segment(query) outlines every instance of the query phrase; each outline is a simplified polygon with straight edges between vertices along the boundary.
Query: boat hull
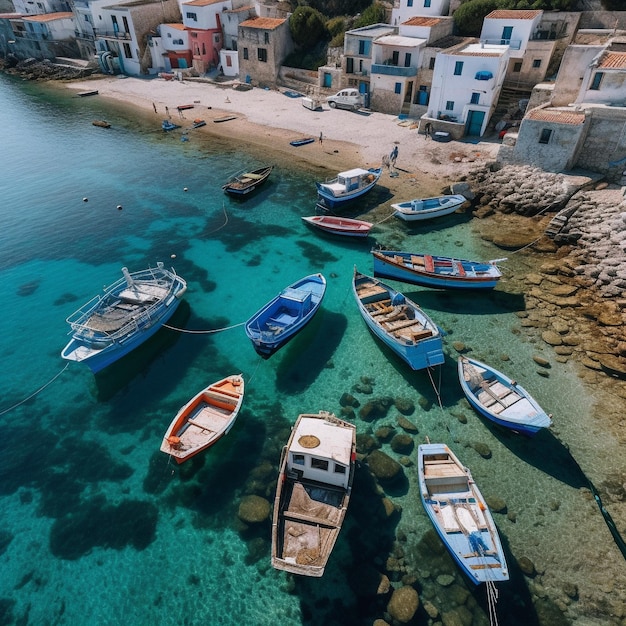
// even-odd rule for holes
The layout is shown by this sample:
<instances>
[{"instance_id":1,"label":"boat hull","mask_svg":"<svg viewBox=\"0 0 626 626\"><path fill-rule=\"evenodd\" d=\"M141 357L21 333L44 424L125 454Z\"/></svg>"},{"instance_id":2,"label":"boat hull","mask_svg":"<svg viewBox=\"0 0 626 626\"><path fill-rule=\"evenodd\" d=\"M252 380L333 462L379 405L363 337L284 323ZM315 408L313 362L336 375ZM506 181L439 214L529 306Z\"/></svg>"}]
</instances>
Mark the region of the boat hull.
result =
<instances>
[{"instance_id":1,"label":"boat hull","mask_svg":"<svg viewBox=\"0 0 626 626\"><path fill-rule=\"evenodd\" d=\"M521 386L501 372L481 362L461 356L458 360L458 371L459 381L466 398L475 411L492 422L504 428L532 438L540 431L551 426L551 419L528 392ZM487 383L487 390L482 383L480 392L476 389L472 389L470 375L467 369L467 363L485 372L484 379ZM489 399L490 406L486 406L486 402L483 398Z\"/></svg>"},{"instance_id":2,"label":"boat hull","mask_svg":"<svg viewBox=\"0 0 626 626\"><path fill-rule=\"evenodd\" d=\"M336 193L332 191L332 183L322 183L316 182L317 191L319 196L327 207L334 208L348 202L360 197L372 190L379 180L382 173L382 168L370 168L368 171L371 179L368 183L353 190L337 191Z\"/></svg>"},{"instance_id":3,"label":"boat hull","mask_svg":"<svg viewBox=\"0 0 626 626\"><path fill-rule=\"evenodd\" d=\"M423 444L418 447L418 473L421 501L437 533L455 561L473 584L505 581L509 579L508 567L497 529L485 500L472 478L470 471L464 467L444 444Z\"/></svg>"},{"instance_id":4,"label":"boat hull","mask_svg":"<svg viewBox=\"0 0 626 626\"><path fill-rule=\"evenodd\" d=\"M228 434L234 425L242 405L244 394L244 381L241 375L232 375L208 386L197 394L179 410L165 433L160 450L170 455L179 465L211 447Z\"/></svg>"},{"instance_id":5,"label":"boat hull","mask_svg":"<svg viewBox=\"0 0 626 626\"><path fill-rule=\"evenodd\" d=\"M395 211L394 215L400 219L406 221L419 221L431 219L444 216L452 213L459 209L466 201L466 197L459 195L419 199L407 202L392 204L391 206Z\"/></svg>"},{"instance_id":6,"label":"boat hull","mask_svg":"<svg viewBox=\"0 0 626 626\"><path fill-rule=\"evenodd\" d=\"M321 577L336 543L344 521L351 495L356 459L356 429L353 424L339 419L332 414L322 411L318 414L303 414L298 417L281 457L272 520L271 553L271 564L276 569L304 576ZM302 460L296 467L290 459L292 453L301 454ZM328 469L313 468L313 455L318 463L326 463ZM342 470L341 475L336 471L340 465Z\"/></svg>"},{"instance_id":7,"label":"boat hull","mask_svg":"<svg viewBox=\"0 0 626 626\"><path fill-rule=\"evenodd\" d=\"M318 231L333 235L361 238L365 238L369 236L373 224L364 221L330 216L312 216L300 218L307 224Z\"/></svg>"},{"instance_id":8,"label":"boat hull","mask_svg":"<svg viewBox=\"0 0 626 626\"><path fill-rule=\"evenodd\" d=\"M222 188L225 193L233 197L241 198L250 194L266 183L273 169L273 165L268 167L262 168L249 172L242 171L232 177Z\"/></svg>"},{"instance_id":9,"label":"boat hull","mask_svg":"<svg viewBox=\"0 0 626 626\"><path fill-rule=\"evenodd\" d=\"M72 337L61 353L63 359L84 363L95 374L122 358L153 336L174 314L186 289L186 282L174 273L166 270L160 265L158 269L131 274L136 278L150 271L168 283L162 282L158 288L163 292L161 298L153 299L144 306L140 303L135 302L127 318L118 315L120 322L115 329L98 329L90 325L93 318L104 318L108 309L114 308L129 284L123 279L106 288L103 296L97 296L68 318L68 322L72 328ZM145 286L149 289L149 283L139 281L133 284L133 288Z\"/></svg>"},{"instance_id":10,"label":"boat hull","mask_svg":"<svg viewBox=\"0 0 626 626\"><path fill-rule=\"evenodd\" d=\"M268 359L291 340L311 321L321 305L326 289L326 279L320 274L313 274L293 283L274 298L248 320L245 325L246 334L252 343L255 350L262 358Z\"/></svg>"},{"instance_id":11,"label":"boat hull","mask_svg":"<svg viewBox=\"0 0 626 626\"><path fill-rule=\"evenodd\" d=\"M441 289L493 289L498 284L501 274L494 265L466 260L460 260L444 257L430 257L433 261L434 267L432 272L427 272L423 265L411 264L410 258L416 256L409 253L393 251L380 251L372 250L374 271L376 277L388 278L411 284ZM438 264L445 262L451 269L445 273L436 273L440 270L434 269ZM461 269L457 274L455 269L455 265L460 265ZM423 259L424 255L417 255L417 259Z\"/></svg>"},{"instance_id":12,"label":"boat hull","mask_svg":"<svg viewBox=\"0 0 626 626\"><path fill-rule=\"evenodd\" d=\"M433 320L429 317L413 302L387 285L371 277L355 272L353 283L353 292L362 317L371 332L409 365L415 371L443 364L445 360L441 332ZM395 322L402 310L408 308L410 317ZM382 302L390 302L390 310L382 316L378 313L384 309ZM371 296L367 295L367 289L362 288L368 285L373 285Z\"/></svg>"}]
</instances>

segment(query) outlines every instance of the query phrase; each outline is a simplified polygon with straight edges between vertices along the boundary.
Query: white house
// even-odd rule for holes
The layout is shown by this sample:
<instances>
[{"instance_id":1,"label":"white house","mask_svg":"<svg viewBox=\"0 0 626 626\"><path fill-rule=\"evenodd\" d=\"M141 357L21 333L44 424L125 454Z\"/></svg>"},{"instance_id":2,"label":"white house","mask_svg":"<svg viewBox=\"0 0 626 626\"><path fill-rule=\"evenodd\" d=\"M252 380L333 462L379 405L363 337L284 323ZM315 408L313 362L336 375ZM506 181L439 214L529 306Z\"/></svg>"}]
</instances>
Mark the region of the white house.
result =
<instances>
[{"instance_id":1,"label":"white house","mask_svg":"<svg viewBox=\"0 0 626 626\"><path fill-rule=\"evenodd\" d=\"M447 16L449 12L450 0L399 0L399 6L392 10L391 23L393 26L397 26L413 17L417 15L422 16Z\"/></svg>"},{"instance_id":2,"label":"white house","mask_svg":"<svg viewBox=\"0 0 626 626\"><path fill-rule=\"evenodd\" d=\"M420 62L420 52L427 40L414 37L407 37L394 34L380 37L372 42L372 62L370 68L370 107L377 111L397 114L410 112L410 106L413 100L417 79L417 69Z\"/></svg>"},{"instance_id":3,"label":"white house","mask_svg":"<svg viewBox=\"0 0 626 626\"><path fill-rule=\"evenodd\" d=\"M70 4L67 0L12 0L14 11L24 16L40 14L49 14L63 12L68 12L72 10Z\"/></svg>"},{"instance_id":4,"label":"white house","mask_svg":"<svg viewBox=\"0 0 626 626\"><path fill-rule=\"evenodd\" d=\"M626 52L620 48L614 51L609 49L601 51L584 70L579 92L574 103L588 103L614 105L626 107Z\"/></svg>"},{"instance_id":5,"label":"white house","mask_svg":"<svg viewBox=\"0 0 626 626\"><path fill-rule=\"evenodd\" d=\"M441 52L436 56L428 112L423 118L435 128L439 126L433 122L439 120L450 123L451 134L456 138L463 135L483 135L496 105L509 61L509 46L504 44L487 44L474 41Z\"/></svg>"},{"instance_id":6,"label":"white house","mask_svg":"<svg viewBox=\"0 0 626 626\"><path fill-rule=\"evenodd\" d=\"M52 13L48 14L23 16L23 20L26 30L28 36L40 40L48 40L60 42L74 40L74 14L71 12L63 12L61 13Z\"/></svg>"}]
</instances>

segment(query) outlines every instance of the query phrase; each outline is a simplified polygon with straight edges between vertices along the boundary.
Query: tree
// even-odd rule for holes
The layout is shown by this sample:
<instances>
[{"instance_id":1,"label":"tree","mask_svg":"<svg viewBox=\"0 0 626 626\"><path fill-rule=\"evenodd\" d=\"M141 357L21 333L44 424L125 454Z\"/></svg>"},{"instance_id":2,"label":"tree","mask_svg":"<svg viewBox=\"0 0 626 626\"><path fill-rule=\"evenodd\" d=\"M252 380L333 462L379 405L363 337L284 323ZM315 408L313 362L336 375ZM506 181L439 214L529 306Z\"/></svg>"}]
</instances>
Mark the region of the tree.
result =
<instances>
[{"instance_id":1,"label":"tree","mask_svg":"<svg viewBox=\"0 0 626 626\"><path fill-rule=\"evenodd\" d=\"M480 35L484 18L492 11L502 7L502 0L470 0L464 3L454 12L453 17L460 34L466 36L471 36L476 37Z\"/></svg>"},{"instance_id":2,"label":"tree","mask_svg":"<svg viewBox=\"0 0 626 626\"><path fill-rule=\"evenodd\" d=\"M305 49L314 48L322 40L327 39L327 35L324 16L317 10L307 6L298 6L291 16L289 22L290 31L294 42L297 47Z\"/></svg>"},{"instance_id":3,"label":"tree","mask_svg":"<svg viewBox=\"0 0 626 626\"><path fill-rule=\"evenodd\" d=\"M364 10L360 17L355 21L354 26L355 28L359 28L379 23L386 23L386 15L385 6L376 2Z\"/></svg>"}]
</instances>

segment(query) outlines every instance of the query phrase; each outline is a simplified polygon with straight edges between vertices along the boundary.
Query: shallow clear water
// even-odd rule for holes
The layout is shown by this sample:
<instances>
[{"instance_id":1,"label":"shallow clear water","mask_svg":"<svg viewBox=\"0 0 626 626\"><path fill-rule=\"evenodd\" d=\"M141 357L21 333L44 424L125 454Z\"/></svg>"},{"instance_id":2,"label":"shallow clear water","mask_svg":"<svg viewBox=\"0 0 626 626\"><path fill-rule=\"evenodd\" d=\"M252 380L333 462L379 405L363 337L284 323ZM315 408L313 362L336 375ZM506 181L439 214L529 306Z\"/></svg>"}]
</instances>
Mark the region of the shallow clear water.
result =
<instances>
[{"instance_id":1,"label":"shallow clear water","mask_svg":"<svg viewBox=\"0 0 626 626\"><path fill-rule=\"evenodd\" d=\"M404 479L384 490L401 511L389 516L365 466L359 468L345 525L323 580L293 580L269 567L269 524L245 529L236 516L241 497L252 492L272 500L280 451L299 412L339 411L341 394L351 391L362 404L382 397L409 398L417 408L408 418L420 428L414 442L445 441L470 468L484 494L505 499L510 515L496 514L513 580L500 588L498 615L501 624L561 624L562 583L593 584L602 571L579 571L587 556L574 556L583 536L594 552L616 553L594 504L580 494L584 483L560 442L547 432L531 442L491 429L468 408L457 382L454 341L464 342L477 358L496 364L519 380L575 439L583 436L574 424L588 414L590 404L569 368L554 362L548 379L538 375L531 357L542 349L516 332L523 297L507 293L506 279L494 294L450 294L402 286L447 331L447 363L431 380L426 372L413 373L369 334L350 293L353 266L371 274L370 247L377 243L479 259L503 256L476 237L468 220L457 214L413 229L388 219L366 243L325 238L305 228L299 217L315 212L314 175L279 163L261 193L241 204L222 195L220 185L243 164L262 165L240 149L191 132L188 143L122 108L110 108L97 97L82 99L0 76L0 124L5 157L0 185L0 286L5 299L0 324L2 365L0 423L4 428L0 473L0 549L4 568L0 581L0 622L76 624L369 624L384 614L387 600L373 594L367 573L386 570L395 585L404 576L439 611L463 614L475 624L488 623L484 590L470 588L440 545L419 502L415 465L404 466ZM86 367L62 361L59 353L67 341L65 317L119 276L122 265L138 270L160 260L172 265L189 282L186 297L170 324L190 332L236 326L217 334L163 331L128 357L94 377ZM245 405L232 432L209 452L180 467L159 451L161 436L178 408L209 382L240 371L247 380ZM303 275L321 271L329 282L322 310L307 329L267 362L257 357L240 324L281 289ZM394 407L371 422L356 418L358 434L373 433L381 425L397 423ZM514 561L526 555L544 572L541 586L524 577ZM488 444L492 458L482 458L471 445ZM93 127L92 119L108 119L111 129ZM372 381L372 393L361 392L363 381ZM381 449L400 460L385 440ZM452 574L454 583L436 578L441 573ZM579 611L569 600L568 620Z\"/></svg>"}]
</instances>

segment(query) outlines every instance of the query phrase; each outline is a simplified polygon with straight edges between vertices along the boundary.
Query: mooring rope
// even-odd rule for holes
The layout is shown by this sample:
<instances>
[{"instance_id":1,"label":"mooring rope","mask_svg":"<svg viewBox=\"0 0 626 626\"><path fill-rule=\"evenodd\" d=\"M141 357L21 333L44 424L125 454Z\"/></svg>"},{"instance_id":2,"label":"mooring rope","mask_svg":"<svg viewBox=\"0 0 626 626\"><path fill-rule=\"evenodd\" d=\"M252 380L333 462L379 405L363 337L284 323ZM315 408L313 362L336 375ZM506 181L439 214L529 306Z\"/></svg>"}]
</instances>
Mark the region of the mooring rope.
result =
<instances>
[{"instance_id":1,"label":"mooring rope","mask_svg":"<svg viewBox=\"0 0 626 626\"><path fill-rule=\"evenodd\" d=\"M225 205L224 203L223 205L223 210L225 217L225 222L219 227L208 233L205 234L209 235L213 234L217 232L223 228L227 225L229 220Z\"/></svg>"},{"instance_id":2,"label":"mooring rope","mask_svg":"<svg viewBox=\"0 0 626 626\"><path fill-rule=\"evenodd\" d=\"M242 322L237 324L217 329L201 330L195 330L185 329L174 327L163 323L163 327L174 331L183 333L192 334L209 334L221 332L235 328L245 325L246 322Z\"/></svg>"},{"instance_id":3,"label":"mooring rope","mask_svg":"<svg viewBox=\"0 0 626 626\"><path fill-rule=\"evenodd\" d=\"M34 392L22 400L10 407L1 411L0 412L0 416L4 415L14 409L23 404L40 393L51 384L66 370L70 363L68 362L62 370L58 373L49 381L43 385L38 389Z\"/></svg>"},{"instance_id":4,"label":"mooring rope","mask_svg":"<svg viewBox=\"0 0 626 626\"><path fill-rule=\"evenodd\" d=\"M395 211L380 221L373 223L374 226L378 225L383 223L395 215Z\"/></svg>"},{"instance_id":5,"label":"mooring rope","mask_svg":"<svg viewBox=\"0 0 626 626\"><path fill-rule=\"evenodd\" d=\"M498 624L496 608L497 608L497 603L499 592L494 582L489 579L486 583L486 587L488 608L489 618L489 622L491 626L497 626Z\"/></svg>"},{"instance_id":6,"label":"mooring rope","mask_svg":"<svg viewBox=\"0 0 626 626\"><path fill-rule=\"evenodd\" d=\"M433 368L428 367L427 370L430 381L433 388L437 397L439 408L443 409L440 391L441 381L441 368L439 368L439 389L435 384L433 379L431 369Z\"/></svg>"}]
</instances>

